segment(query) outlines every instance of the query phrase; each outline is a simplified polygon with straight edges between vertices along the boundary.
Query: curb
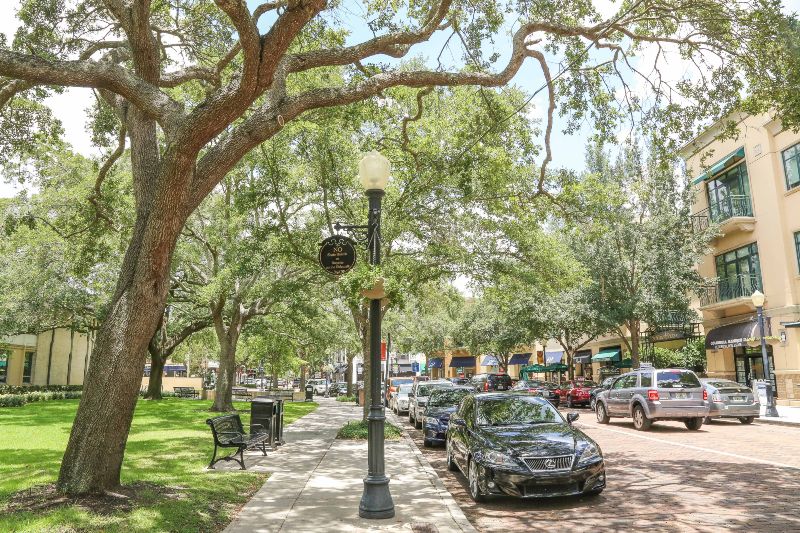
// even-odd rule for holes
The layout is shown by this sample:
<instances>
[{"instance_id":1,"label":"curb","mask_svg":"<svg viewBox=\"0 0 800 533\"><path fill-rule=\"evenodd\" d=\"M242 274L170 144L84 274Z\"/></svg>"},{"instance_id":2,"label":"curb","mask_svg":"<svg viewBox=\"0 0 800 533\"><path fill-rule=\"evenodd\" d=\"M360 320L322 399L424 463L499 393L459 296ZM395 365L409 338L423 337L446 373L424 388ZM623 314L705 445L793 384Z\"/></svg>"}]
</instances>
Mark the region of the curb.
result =
<instances>
[{"instance_id":1,"label":"curb","mask_svg":"<svg viewBox=\"0 0 800 533\"><path fill-rule=\"evenodd\" d=\"M800 421L791 421L785 420L765 418L756 418L753 423L764 425L773 425L778 426L789 427L800 428Z\"/></svg>"},{"instance_id":2,"label":"curb","mask_svg":"<svg viewBox=\"0 0 800 533\"><path fill-rule=\"evenodd\" d=\"M403 438L412 450L417 460L424 472L428 475L429 479L435 488L452 518L461 531L468 533L477 533L478 530L469 522L462 510L453 497L446 488L437 474L409 434L405 426L399 423L399 419L392 411L387 411L387 419L391 418L393 424L401 429Z\"/></svg>"}]
</instances>

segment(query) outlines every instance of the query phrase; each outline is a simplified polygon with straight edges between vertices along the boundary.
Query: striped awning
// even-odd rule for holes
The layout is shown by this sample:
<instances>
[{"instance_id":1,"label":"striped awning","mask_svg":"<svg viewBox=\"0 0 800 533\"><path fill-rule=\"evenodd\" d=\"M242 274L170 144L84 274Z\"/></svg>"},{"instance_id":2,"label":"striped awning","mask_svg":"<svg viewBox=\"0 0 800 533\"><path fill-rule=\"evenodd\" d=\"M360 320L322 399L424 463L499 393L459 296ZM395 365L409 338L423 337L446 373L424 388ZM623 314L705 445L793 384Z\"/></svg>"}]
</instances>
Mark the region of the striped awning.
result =
<instances>
[{"instance_id":1,"label":"striped awning","mask_svg":"<svg viewBox=\"0 0 800 533\"><path fill-rule=\"evenodd\" d=\"M509 365L526 365L529 363L532 353L519 353L517 354L513 354L509 361Z\"/></svg>"},{"instance_id":2,"label":"striped awning","mask_svg":"<svg viewBox=\"0 0 800 533\"><path fill-rule=\"evenodd\" d=\"M745 151L744 147L740 147L740 148L729 154L710 167L709 170L699 176L693 181L693 185L696 185L711 178L729 166L745 158Z\"/></svg>"},{"instance_id":3,"label":"striped awning","mask_svg":"<svg viewBox=\"0 0 800 533\"><path fill-rule=\"evenodd\" d=\"M464 357L454 357L451 359L449 367L454 368L475 368L475 358L466 356Z\"/></svg>"}]
</instances>

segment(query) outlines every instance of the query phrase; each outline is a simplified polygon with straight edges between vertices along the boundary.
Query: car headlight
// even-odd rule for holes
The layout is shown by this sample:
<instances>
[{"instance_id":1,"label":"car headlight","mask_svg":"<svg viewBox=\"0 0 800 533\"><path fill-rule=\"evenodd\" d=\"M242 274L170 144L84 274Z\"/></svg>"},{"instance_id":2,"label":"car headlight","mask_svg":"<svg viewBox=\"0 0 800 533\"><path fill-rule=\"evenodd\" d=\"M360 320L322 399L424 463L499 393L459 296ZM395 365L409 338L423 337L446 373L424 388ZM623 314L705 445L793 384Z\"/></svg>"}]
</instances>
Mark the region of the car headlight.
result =
<instances>
[{"instance_id":1,"label":"car headlight","mask_svg":"<svg viewBox=\"0 0 800 533\"><path fill-rule=\"evenodd\" d=\"M507 454L495 451L475 452L475 459L480 462L494 466L514 467L518 466L517 461Z\"/></svg>"},{"instance_id":2,"label":"car headlight","mask_svg":"<svg viewBox=\"0 0 800 533\"><path fill-rule=\"evenodd\" d=\"M424 420L425 424L428 425L432 426L436 426L439 424L439 420L437 418L433 417L425 417Z\"/></svg>"},{"instance_id":3,"label":"car headlight","mask_svg":"<svg viewBox=\"0 0 800 533\"><path fill-rule=\"evenodd\" d=\"M587 466L588 465L597 462L598 459L602 457L601 452L598 446L594 444L588 444L583 450L580 455L577 465L577 467Z\"/></svg>"}]
</instances>

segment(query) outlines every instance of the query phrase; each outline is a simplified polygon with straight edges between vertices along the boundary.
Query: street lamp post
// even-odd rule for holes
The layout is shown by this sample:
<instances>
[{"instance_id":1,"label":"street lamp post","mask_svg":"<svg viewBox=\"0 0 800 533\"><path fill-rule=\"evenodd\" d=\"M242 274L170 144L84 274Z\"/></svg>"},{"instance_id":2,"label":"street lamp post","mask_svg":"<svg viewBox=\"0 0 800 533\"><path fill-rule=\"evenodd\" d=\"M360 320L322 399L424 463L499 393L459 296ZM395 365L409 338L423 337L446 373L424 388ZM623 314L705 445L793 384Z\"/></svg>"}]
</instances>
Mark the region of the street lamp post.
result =
<instances>
[{"instance_id":1,"label":"street lamp post","mask_svg":"<svg viewBox=\"0 0 800 533\"><path fill-rule=\"evenodd\" d=\"M779 415L775 404L772 386L770 367L765 338L765 328L763 312L763 306L765 302L765 295L757 290L751 295L752 302L756 308L757 312L761 342L762 362L764 370L765 380L765 390L767 398L767 403L765 413L765 417L778 417Z\"/></svg>"},{"instance_id":2,"label":"street lamp post","mask_svg":"<svg viewBox=\"0 0 800 533\"><path fill-rule=\"evenodd\" d=\"M385 413L380 391L381 374L381 295L370 300L369 318L370 322L370 407L368 417L368 473L364 481L364 489L359 508L359 516L363 518L376 519L394 518L394 506L388 485L390 480L385 476L384 435ZM359 178L368 198L369 206L367 237L370 264L376 266L380 264L380 236L381 202L390 172L390 163L383 155L376 151L371 151L359 163Z\"/></svg>"}]
</instances>

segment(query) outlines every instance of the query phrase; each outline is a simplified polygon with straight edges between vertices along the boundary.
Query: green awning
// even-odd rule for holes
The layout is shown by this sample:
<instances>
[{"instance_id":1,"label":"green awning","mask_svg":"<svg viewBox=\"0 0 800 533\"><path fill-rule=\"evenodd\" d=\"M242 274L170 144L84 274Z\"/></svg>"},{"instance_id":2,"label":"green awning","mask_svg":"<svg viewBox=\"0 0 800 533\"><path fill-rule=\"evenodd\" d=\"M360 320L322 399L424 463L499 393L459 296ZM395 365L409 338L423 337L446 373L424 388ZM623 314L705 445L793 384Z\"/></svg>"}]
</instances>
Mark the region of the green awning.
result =
<instances>
[{"instance_id":1,"label":"green awning","mask_svg":"<svg viewBox=\"0 0 800 533\"><path fill-rule=\"evenodd\" d=\"M745 151L744 147L740 147L740 148L729 154L710 167L709 170L699 176L693 181L693 186L711 178L732 164L737 162L745 158Z\"/></svg>"},{"instance_id":2,"label":"green awning","mask_svg":"<svg viewBox=\"0 0 800 533\"><path fill-rule=\"evenodd\" d=\"M631 368L632 366L632 362L630 358L627 358L621 361L614 362L613 366L617 368Z\"/></svg>"},{"instance_id":3,"label":"green awning","mask_svg":"<svg viewBox=\"0 0 800 533\"><path fill-rule=\"evenodd\" d=\"M602 350L597 354L592 357L592 362L603 361L609 361L618 360L621 354L621 350L617 348L610 349L606 349Z\"/></svg>"},{"instance_id":4,"label":"green awning","mask_svg":"<svg viewBox=\"0 0 800 533\"><path fill-rule=\"evenodd\" d=\"M549 372L555 372L564 371L568 370L568 366L562 363L553 363L555 364L547 365L544 369L544 371Z\"/></svg>"}]
</instances>

